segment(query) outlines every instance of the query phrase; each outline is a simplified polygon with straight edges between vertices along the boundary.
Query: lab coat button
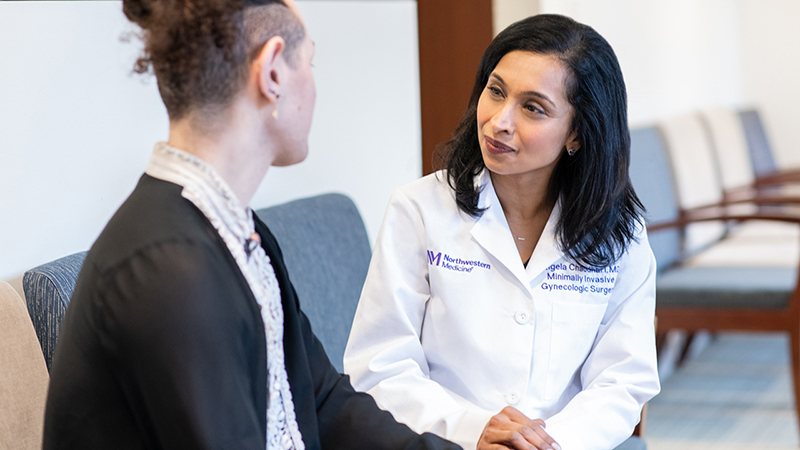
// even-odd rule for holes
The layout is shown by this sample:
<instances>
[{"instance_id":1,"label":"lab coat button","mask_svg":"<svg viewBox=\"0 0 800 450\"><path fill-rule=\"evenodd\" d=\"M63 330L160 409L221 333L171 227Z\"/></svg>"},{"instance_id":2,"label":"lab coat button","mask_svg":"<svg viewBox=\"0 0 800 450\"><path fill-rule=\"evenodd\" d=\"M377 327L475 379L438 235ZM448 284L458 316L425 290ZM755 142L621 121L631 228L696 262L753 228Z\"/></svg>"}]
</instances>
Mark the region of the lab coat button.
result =
<instances>
[{"instance_id":1,"label":"lab coat button","mask_svg":"<svg viewBox=\"0 0 800 450\"><path fill-rule=\"evenodd\" d=\"M515 319L518 324L522 325L527 323L529 319L529 316L527 312L523 311L519 311L515 313Z\"/></svg>"},{"instance_id":2,"label":"lab coat button","mask_svg":"<svg viewBox=\"0 0 800 450\"><path fill-rule=\"evenodd\" d=\"M519 393L515 391L510 391L506 396L506 400L508 404L515 404L519 402L520 398L520 397Z\"/></svg>"}]
</instances>

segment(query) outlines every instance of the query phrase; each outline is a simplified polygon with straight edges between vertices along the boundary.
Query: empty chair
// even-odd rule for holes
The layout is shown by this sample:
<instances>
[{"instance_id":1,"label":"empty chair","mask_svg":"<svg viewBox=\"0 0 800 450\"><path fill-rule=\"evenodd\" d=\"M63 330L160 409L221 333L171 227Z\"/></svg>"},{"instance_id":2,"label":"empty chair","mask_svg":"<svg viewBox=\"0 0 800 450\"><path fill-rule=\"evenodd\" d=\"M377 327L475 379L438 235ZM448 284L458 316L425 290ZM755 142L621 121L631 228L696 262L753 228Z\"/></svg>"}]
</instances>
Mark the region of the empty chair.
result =
<instances>
[{"instance_id":1,"label":"empty chair","mask_svg":"<svg viewBox=\"0 0 800 450\"><path fill-rule=\"evenodd\" d=\"M712 146L719 169L722 187L726 191L731 191L743 188L751 188L755 179L751 164L749 151L745 134L737 113L729 108L718 107L702 111L700 115L706 126L712 142Z\"/></svg>"},{"instance_id":2,"label":"empty chair","mask_svg":"<svg viewBox=\"0 0 800 450\"><path fill-rule=\"evenodd\" d=\"M756 185L765 186L777 183L800 182L800 170L781 170L776 163L764 124L758 111L754 109L746 109L739 112L739 116L745 133L754 173Z\"/></svg>"},{"instance_id":3,"label":"empty chair","mask_svg":"<svg viewBox=\"0 0 800 450\"><path fill-rule=\"evenodd\" d=\"M709 139L703 124L694 113L670 118L658 124L663 136L663 142L668 150L664 158L672 168L673 185L680 214L699 208L722 204L723 197L720 179ZM687 225L684 237L683 248L684 254L692 254L720 240L728 230L723 222L711 222L709 223L694 223Z\"/></svg>"},{"instance_id":4,"label":"empty chair","mask_svg":"<svg viewBox=\"0 0 800 450\"><path fill-rule=\"evenodd\" d=\"M800 216L773 214L733 214L715 208L690 214L681 211L677 203L667 204L672 197L669 193L680 191L675 185L672 168L664 164L666 149L659 129L648 127L632 130L631 164L630 171L633 184L648 211L648 230L660 271L657 280L657 294L656 313L658 320L657 330L660 334L673 329L683 329L691 332L705 329L713 331L726 330L781 331L789 334L791 341L791 355L796 404L800 406L800 293L797 267L744 266L682 265L675 258L677 241L674 232L693 222L709 220L748 220L763 219L796 224L800 223Z\"/></svg>"},{"instance_id":5,"label":"empty chair","mask_svg":"<svg viewBox=\"0 0 800 450\"><path fill-rule=\"evenodd\" d=\"M748 145L748 141L740 115L732 109L719 107L702 111L701 116L707 128L718 165L727 200L758 200L760 205L773 198L777 204L796 204L800 194L800 185L764 188L758 188ZM771 222L750 222L734 228L725 243L704 254L695 264L705 264L712 259L714 264L736 265L743 258L739 255L746 255L746 264L753 264L796 267L800 261L800 227L792 224Z\"/></svg>"},{"instance_id":6,"label":"empty chair","mask_svg":"<svg viewBox=\"0 0 800 450\"><path fill-rule=\"evenodd\" d=\"M774 186L763 186L763 179L758 179L753 164L754 159L751 155L761 152L766 154L760 157L763 165L771 165L771 169L766 169L773 173L777 170L768 147L766 136L756 112L754 118L747 116L749 121L755 121L750 125L752 136L748 137L742 115L730 108L718 107L702 111L700 115L709 133L727 200L732 201L739 199L747 200L753 197L784 197L783 202L793 197L795 202L800 196L800 185L778 183ZM800 181L799 176L796 181Z\"/></svg>"},{"instance_id":7,"label":"empty chair","mask_svg":"<svg viewBox=\"0 0 800 450\"><path fill-rule=\"evenodd\" d=\"M733 110L719 108L706 111L701 115L689 114L668 119L660 123L665 139L681 209L685 211L700 207L731 204L741 213L755 213L761 209L778 205L798 205L800 198L780 195L762 195L756 191L749 192L742 189L751 186L754 178L747 159L746 139ZM752 265L754 261L760 260L759 265L795 267L800 259L800 232L795 224L766 222L739 224L729 222L727 229L719 222L715 224L691 225L687 230L686 254L691 255L713 244L728 232L729 236L723 242L704 251L687 263L691 265ZM704 226L702 237L697 235L699 226Z\"/></svg>"},{"instance_id":8,"label":"empty chair","mask_svg":"<svg viewBox=\"0 0 800 450\"><path fill-rule=\"evenodd\" d=\"M45 405L49 377L43 356L32 324L26 310L24 302L17 293L8 283L0 281L0 449L32 450L41 448Z\"/></svg>"}]
</instances>

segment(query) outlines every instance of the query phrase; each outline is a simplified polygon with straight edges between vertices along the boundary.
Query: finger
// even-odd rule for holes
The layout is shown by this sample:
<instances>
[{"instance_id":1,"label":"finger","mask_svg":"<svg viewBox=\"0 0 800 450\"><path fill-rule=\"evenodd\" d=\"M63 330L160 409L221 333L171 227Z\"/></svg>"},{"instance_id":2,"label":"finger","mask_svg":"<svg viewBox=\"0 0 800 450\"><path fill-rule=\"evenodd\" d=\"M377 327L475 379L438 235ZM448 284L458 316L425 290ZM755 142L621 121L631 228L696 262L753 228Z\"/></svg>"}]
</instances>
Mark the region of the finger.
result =
<instances>
[{"instance_id":1,"label":"finger","mask_svg":"<svg viewBox=\"0 0 800 450\"><path fill-rule=\"evenodd\" d=\"M517 409L511 406L507 406L502 410L500 414L504 415L513 422L519 424L528 426L531 422L531 419Z\"/></svg>"},{"instance_id":2,"label":"finger","mask_svg":"<svg viewBox=\"0 0 800 450\"><path fill-rule=\"evenodd\" d=\"M531 427L523 427L520 429L520 433L524 438L528 444L539 450L560 450L555 441L538 425L533 428Z\"/></svg>"},{"instance_id":3,"label":"finger","mask_svg":"<svg viewBox=\"0 0 800 450\"><path fill-rule=\"evenodd\" d=\"M525 434L530 431L528 427L521 427L517 430L509 430L505 432L504 442L511 446L515 450L548 450L534 445L525 437Z\"/></svg>"},{"instance_id":4,"label":"finger","mask_svg":"<svg viewBox=\"0 0 800 450\"><path fill-rule=\"evenodd\" d=\"M476 450L515 450L513 449L501 444L495 444L487 443L482 440L478 443Z\"/></svg>"},{"instance_id":5,"label":"finger","mask_svg":"<svg viewBox=\"0 0 800 450\"><path fill-rule=\"evenodd\" d=\"M552 448L552 450L561 450L560 445L547 433L543 427L538 424L530 428L536 437L530 440L540 447L545 446L544 448Z\"/></svg>"},{"instance_id":6,"label":"finger","mask_svg":"<svg viewBox=\"0 0 800 450\"><path fill-rule=\"evenodd\" d=\"M543 427L541 428L546 428L546 423L543 421L545 420L539 419L538 418L531 421L531 426L536 425Z\"/></svg>"},{"instance_id":7,"label":"finger","mask_svg":"<svg viewBox=\"0 0 800 450\"><path fill-rule=\"evenodd\" d=\"M480 444L493 445L500 445L508 447L515 450L539 450L527 441L523 434L527 432L536 435L528 427L514 423L499 414L492 419L484 430L479 441L479 448L482 448Z\"/></svg>"}]
</instances>

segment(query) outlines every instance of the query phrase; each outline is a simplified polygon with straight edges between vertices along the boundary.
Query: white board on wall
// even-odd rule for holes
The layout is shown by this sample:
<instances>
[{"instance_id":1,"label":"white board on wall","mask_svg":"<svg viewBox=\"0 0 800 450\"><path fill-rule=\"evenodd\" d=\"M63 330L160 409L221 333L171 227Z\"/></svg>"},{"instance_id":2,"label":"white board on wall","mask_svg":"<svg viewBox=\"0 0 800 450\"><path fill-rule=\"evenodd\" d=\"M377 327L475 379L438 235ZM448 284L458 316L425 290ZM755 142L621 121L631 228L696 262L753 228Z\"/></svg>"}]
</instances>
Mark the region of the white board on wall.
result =
<instances>
[{"instance_id":1,"label":"white board on wall","mask_svg":"<svg viewBox=\"0 0 800 450\"><path fill-rule=\"evenodd\" d=\"M153 79L130 74L140 44L135 39L127 43L119 38L135 28L125 20L118 1L100 2L0 2L0 219L0 280L15 277L31 267L89 247L112 214L132 190L145 166L154 142L167 138L168 122ZM394 188L421 175L421 148L416 1L406 0L385 2L343 1L299 1L298 5L316 44L315 69L317 104L310 139L310 154L306 162L294 167L271 169L250 205L257 208L334 190L352 196L361 211L371 236L376 234L387 202Z\"/></svg>"}]
</instances>

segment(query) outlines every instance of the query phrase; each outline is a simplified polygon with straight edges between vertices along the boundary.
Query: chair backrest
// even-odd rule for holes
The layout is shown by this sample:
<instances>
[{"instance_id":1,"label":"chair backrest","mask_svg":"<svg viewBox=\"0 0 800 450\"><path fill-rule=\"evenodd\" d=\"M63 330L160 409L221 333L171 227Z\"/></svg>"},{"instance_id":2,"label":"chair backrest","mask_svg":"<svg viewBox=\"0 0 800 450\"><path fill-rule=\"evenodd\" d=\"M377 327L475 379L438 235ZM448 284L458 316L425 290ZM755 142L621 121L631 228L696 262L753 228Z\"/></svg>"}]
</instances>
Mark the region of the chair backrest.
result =
<instances>
[{"instance_id":1,"label":"chair backrest","mask_svg":"<svg viewBox=\"0 0 800 450\"><path fill-rule=\"evenodd\" d=\"M335 367L341 372L344 351L357 304L370 261L371 251L365 227L357 208L348 197L337 194L328 194L295 201L257 211L258 216L270 227L282 248L291 279L299 296L303 308ZM49 369L57 341L57 336L86 252L81 252L44 264L25 273L23 283L29 311Z\"/></svg>"},{"instance_id":2,"label":"chair backrest","mask_svg":"<svg viewBox=\"0 0 800 450\"><path fill-rule=\"evenodd\" d=\"M723 189L729 190L751 185L755 179L747 140L742 122L737 112L732 109L720 107L702 111L701 116L713 143L712 147L719 167Z\"/></svg>"},{"instance_id":3,"label":"chair backrest","mask_svg":"<svg viewBox=\"0 0 800 450\"><path fill-rule=\"evenodd\" d=\"M708 134L698 114L688 114L669 118L658 125L662 131L667 147L677 194L678 203L683 210L720 203L724 199L719 173ZM689 254L694 253L721 239L726 231L725 224L717 222L691 224L686 227L684 250Z\"/></svg>"},{"instance_id":4,"label":"chair backrest","mask_svg":"<svg viewBox=\"0 0 800 450\"><path fill-rule=\"evenodd\" d=\"M51 364L57 340L59 329L74 289L77 278L87 252L80 252L56 260L37 267L26 272L23 278L23 287L26 299L27 307L42 349L48 370Z\"/></svg>"},{"instance_id":5,"label":"chair backrest","mask_svg":"<svg viewBox=\"0 0 800 450\"><path fill-rule=\"evenodd\" d=\"M667 158L665 145L660 130L651 126L631 129L631 159L629 171L630 177L637 195L646 208L646 219L648 223L670 222L679 218L679 211L671 170ZM649 242L657 260L659 271L663 270L676 262L680 258L681 244L681 238L679 229L672 228L664 230L648 233Z\"/></svg>"},{"instance_id":6,"label":"chair backrest","mask_svg":"<svg viewBox=\"0 0 800 450\"><path fill-rule=\"evenodd\" d=\"M309 318L315 333L322 343L332 363L342 373L344 352L357 305L366 276L371 256L370 244L363 221L355 205L348 197L338 194L328 194L295 201L257 211L258 216L267 224L280 244L292 282L297 292L302 309Z\"/></svg>"},{"instance_id":7,"label":"chair backrest","mask_svg":"<svg viewBox=\"0 0 800 450\"><path fill-rule=\"evenodd\" d=\"M778 170L768 138L767 133L758 111L754 109L747 109L739 112L739 116L743 127L747 142L753 170L756 177L771 174Z\"/></svg>"},{"instance_id":8,"label":"chair backrest","mask_svg":"<svg viewBox=\"0 0 800 450\"><path fill-rule=\"evenodd\" d=\"M44 359L33 327L22 299L8 283L0 281L0 449L37 450L41 448L45 405L49 378Z\"/></svg>"}]
</instances>

